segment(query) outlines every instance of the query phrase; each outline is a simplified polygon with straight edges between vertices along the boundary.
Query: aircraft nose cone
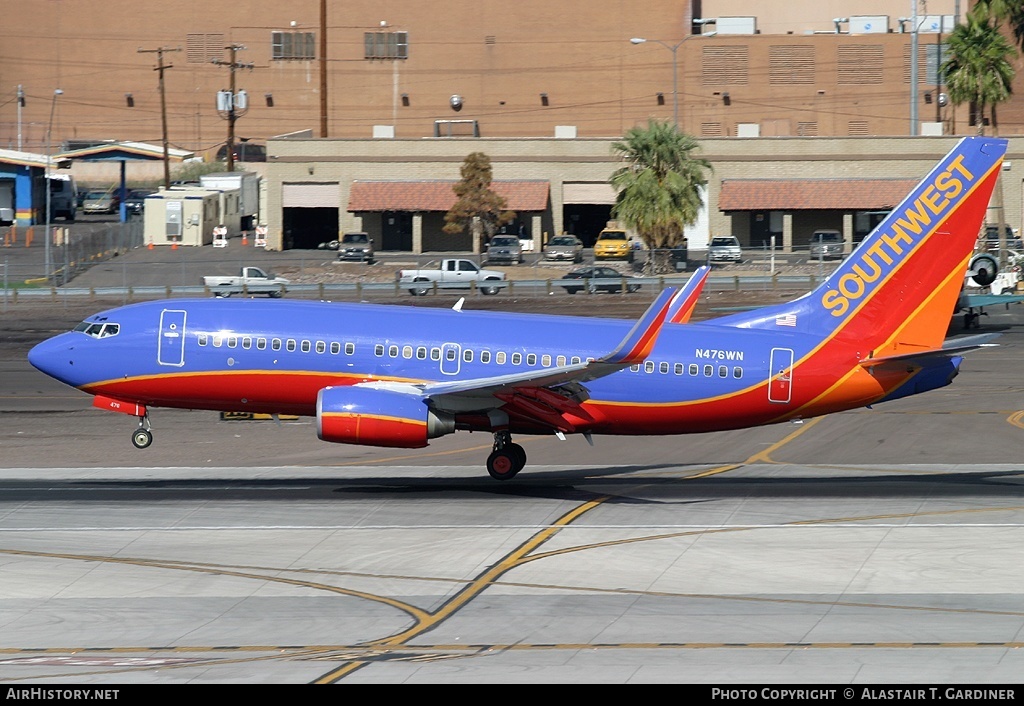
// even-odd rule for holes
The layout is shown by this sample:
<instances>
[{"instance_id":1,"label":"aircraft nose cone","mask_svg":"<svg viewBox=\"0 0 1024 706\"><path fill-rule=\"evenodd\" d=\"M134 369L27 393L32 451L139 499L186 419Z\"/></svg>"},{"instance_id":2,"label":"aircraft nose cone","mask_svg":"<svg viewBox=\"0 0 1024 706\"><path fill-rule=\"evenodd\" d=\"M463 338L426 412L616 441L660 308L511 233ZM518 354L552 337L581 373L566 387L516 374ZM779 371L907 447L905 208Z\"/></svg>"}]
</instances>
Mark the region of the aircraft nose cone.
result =
<instances>
[{"instance_id":1,"label":"aircraft nose cone","mask_svg":"<svg viewBox=\"0 0 1024 706\"><path fill-rule=\"evenodd\" d=\"M29 363L42 372L64 382L69 382L70 374L73 370L74 363L72 355L74 347L66 338L67 334L63 334L42 342L30 349L28 356Z\"/></svg>"}]
</instances>

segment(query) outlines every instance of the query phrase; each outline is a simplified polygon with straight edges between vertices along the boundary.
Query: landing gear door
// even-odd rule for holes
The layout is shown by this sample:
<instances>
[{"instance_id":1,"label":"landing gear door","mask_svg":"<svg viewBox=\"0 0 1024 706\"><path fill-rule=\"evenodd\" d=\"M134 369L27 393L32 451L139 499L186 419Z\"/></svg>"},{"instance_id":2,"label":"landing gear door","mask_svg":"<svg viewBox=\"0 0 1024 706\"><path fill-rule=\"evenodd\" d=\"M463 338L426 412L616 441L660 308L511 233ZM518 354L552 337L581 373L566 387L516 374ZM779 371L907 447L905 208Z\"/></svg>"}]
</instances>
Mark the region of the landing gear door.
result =
<instances>
[{"instance_id":1,"label":"landing gear door","mask_svg":"<svg viewBox=\"0 0 1024 706\"><path fill-rule=\"evenodd\" d=\"M158 347L158 361L161 365L184 366L185 323L186 311L166 309L161 314Z\"/></svg>"},{"instance_id":2,"label":"landing gear door","mask_svg":"<svg viewBox=\"0 0 1024 706\"><path fill-rule=\"evenodd\" d=\"M792 349L784 348L773 348L771 352L768 391L769 402L776 403L790 403L792 394L792 371L794 359L794 353Z\"/></svg>"}]
</instances>

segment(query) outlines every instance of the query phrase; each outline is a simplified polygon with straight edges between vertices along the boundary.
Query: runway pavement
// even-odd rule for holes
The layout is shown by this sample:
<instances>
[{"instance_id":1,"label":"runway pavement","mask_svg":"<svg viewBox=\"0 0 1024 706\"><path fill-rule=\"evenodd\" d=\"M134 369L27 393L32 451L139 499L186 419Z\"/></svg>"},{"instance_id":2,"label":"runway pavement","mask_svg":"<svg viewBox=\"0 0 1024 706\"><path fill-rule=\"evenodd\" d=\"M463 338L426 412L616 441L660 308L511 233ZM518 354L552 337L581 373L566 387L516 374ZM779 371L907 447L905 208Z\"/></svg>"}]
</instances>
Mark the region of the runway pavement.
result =
<instances>
[{"instance_id":1,"label":"runway pavement","mask_svg":"<svg viewBox=\"0 0 1024 706\"><path fill-rule=\"evenodd\" d=\"M133 419L92 409L86 396L46 380L15 355L0 359L0 682L10 684L516 683L831 684L1019 684L1024 670L1024 465L1020 460L1024 428L1024 313L1018 304L985 317L983 330L1001 330L1000 346L969 354L954 385L923 395L794 425L679 437L566 439L523 437L529 464L512 482L494 482L483 468L491 436L459 432L420 450L373 449L318 442L312 421L221 421L215 413L154 410L154 445L142 452L129 445Z\"/></svg>"}]
</instances>

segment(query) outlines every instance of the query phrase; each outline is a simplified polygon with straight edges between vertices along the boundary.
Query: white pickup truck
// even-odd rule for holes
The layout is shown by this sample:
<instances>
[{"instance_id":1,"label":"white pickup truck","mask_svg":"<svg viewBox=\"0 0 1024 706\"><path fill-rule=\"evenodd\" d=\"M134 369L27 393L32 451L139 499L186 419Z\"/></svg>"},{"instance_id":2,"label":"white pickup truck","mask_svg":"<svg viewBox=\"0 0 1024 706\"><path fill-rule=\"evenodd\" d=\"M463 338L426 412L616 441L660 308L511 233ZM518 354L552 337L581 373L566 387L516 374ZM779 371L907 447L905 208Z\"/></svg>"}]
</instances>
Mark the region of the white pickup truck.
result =
<instances>
[{"instance_id":1,"label":"white pickup truck","mask_svg":"<svg viewBox=\"0 0 1024 706\"><path fill-rule=\"evenodd\" d=\"M252 295L257 294L264 294L274 298L280 298L286 290L289 280L274 275L254 266L243 266L238 276L203 276L203 285L217 297L228 297L234 294Z\"/></svg>"},{"instance_id":2,"label":"white pickup truck","mask_svg":"<svg viewBox=\"0 0 1024 706\"><path fill-rule=\"evenodd\" d=\"M485 295L493 295L498 293L500 285L487 283L505 280L505 273L501 271L482 269L472 260L460 258L448 258L429 263L422 267L411 269L401 269L396 274L396 280L400 286L408 285L409 292L416 297L426 295L434 289L469 289L475 286Z\"/></svg>"}]
</instances>

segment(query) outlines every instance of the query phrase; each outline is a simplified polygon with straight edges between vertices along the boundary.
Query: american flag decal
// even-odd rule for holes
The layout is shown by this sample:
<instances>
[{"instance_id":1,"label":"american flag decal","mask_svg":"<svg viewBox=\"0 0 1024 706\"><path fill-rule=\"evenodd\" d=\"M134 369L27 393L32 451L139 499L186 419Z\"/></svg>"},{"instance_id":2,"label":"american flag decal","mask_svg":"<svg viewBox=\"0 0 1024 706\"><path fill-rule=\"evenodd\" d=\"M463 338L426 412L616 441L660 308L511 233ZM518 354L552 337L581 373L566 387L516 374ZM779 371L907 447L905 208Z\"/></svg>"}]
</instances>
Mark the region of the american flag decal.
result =
<instances>
[{"instance_id":1,"label":"american flag decal","mask_svg":"<svg viewBox=\"0 0 1024 706\"><path fill-rule=\"evenodd\" d=\"M781 326L787 326L792 327L796 326L797 319L795 314L786 314L776 317L775 321L776 325Z\"/></svg>"}]
</instances>

